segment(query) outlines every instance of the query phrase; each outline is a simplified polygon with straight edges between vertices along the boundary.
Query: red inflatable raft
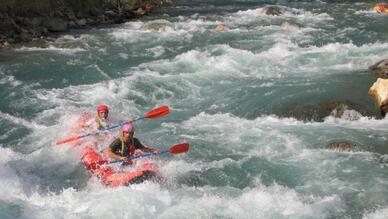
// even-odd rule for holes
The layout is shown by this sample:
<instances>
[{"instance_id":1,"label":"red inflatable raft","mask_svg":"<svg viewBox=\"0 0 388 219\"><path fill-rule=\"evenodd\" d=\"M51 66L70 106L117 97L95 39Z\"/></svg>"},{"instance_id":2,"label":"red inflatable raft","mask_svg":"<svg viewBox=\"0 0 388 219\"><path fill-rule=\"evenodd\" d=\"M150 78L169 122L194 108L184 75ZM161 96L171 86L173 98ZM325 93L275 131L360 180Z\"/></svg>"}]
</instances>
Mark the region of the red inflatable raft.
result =
<instances>
[{"instance_id":1,"label":"red inflatable raft","mask_svg":"<svg viewBox=\"0 0 388 219\"><path fill-rule=\"evenodd\" d=\"M108 165L109 161L103 158L100 154L90 147L87 147L83 150L81 159L87 170L94 174L102 181L105 186L110 187L126 186L132 183L140 183L144 181L149 179L158 177L158 170L154 164L147 162L143 162L140 164L133 164L134 166L133 170L129 171L120 172L116 172Z\"/></svg>"},{"instance_id":2,"label":"red inflatable raft","mask_svg":"<svg viewBox=\"0 0 388 219\"><path fill-rule=\"evenodd\" d=\"M109 160L105 158L102 154L93 149L89 142L85 141L81 143L79 142L73 144L73 146L82 147L81 160L88 171L93 174L97 176L106 187L111 187L126 186L133 183L139 183L152 178L158 179L159 172L156 166L152 163L147 161L147 159L143 159L140 163L131 165L129 166L134 166L128 171L117 171L113 170L113 168L109 166ZM82 114L78 120L72 130L72 134L79 134L82 126L87 121L93 117L89 114Z\"/></svg>"}]
</instances>

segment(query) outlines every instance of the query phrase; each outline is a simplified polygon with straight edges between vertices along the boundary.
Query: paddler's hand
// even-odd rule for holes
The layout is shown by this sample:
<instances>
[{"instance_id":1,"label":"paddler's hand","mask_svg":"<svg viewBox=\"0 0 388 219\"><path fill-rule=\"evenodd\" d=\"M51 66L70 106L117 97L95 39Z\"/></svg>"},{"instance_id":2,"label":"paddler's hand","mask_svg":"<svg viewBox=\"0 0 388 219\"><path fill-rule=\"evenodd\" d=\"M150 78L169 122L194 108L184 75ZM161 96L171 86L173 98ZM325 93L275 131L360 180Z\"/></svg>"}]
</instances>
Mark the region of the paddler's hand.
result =
<instances>
[{"instance_id":1,"label":"paddler's hand","mask_svg":"<svg viewBox=\"0 0 388 219\"><path fill-rule=\"evenodd\" d=\"M132 165L133 163L133 161L132 160L128 160L128 157L122 157L120 160L124 161L122 163L122 165Z\"/></svg>"},{"instance_id":2,"label":"paddler's hand","mask_svg":"<svg viewBox=\"0 0 388 219\"><path fill-rule=\"evenodd\" d=\"M161 150L154 150L152 153L157 155L158 154L162 153L159 151Z\"/></svg>"}]
</instances>

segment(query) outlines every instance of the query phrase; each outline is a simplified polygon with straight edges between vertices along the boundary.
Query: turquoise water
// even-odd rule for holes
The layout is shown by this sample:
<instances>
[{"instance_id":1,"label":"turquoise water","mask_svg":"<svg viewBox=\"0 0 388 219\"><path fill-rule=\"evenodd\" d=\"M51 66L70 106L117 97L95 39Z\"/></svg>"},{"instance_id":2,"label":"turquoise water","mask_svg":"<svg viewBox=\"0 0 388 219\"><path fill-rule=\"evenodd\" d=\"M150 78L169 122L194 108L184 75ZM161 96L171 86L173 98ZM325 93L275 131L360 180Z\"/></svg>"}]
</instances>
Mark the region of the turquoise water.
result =
<instances>
[{"instance_id":1,"label":"turquoise water","mask_svg":"<svg viewBox=\"0 0 388 219\"><path fill-rule=\"evenodd\" d=\"M0 63L0 93L3 99L0 110L0 218L269 218L388 218L388 213L388 134L388 120L380 118L378 110L367 91L377 78L367 67L388 56L387 27L388 16L378 15L371 9L374 3L353 2L289 1L199 1L181 1L174 5L156 10L152 15L119 25L85 30L75 30L48 45L25 46L5 52ZM153 108L162 105L170 105L171 113L166 117L138 122L136 136L146 144L155 148L167 148L179 142L190 142L190 153L172 157L156 157L155 161L166 179L165 183L146 182L116 189L104 189L95 177L90 177L79 160L77 150L68 145L54 146L54 142L67 137L69 129L82 112L94 113L95 106L102 103L110 105L112 116L123 118L141 115ZM369 116L350 109L340 119L326 115L321 121L298 120L285 115L298 106L318 106L325 101L351 101L369 112ZM329 150L325 146L331 142L344 140L354 142L357 146L356 150L345 152ZM277 5L284 13L280 16L265 16L263 8L270 5ZM284 21L299 23L300 28L282 27ZM222 22L230 31L218 32L213 29Z\"/></svg>"}]
</instances>

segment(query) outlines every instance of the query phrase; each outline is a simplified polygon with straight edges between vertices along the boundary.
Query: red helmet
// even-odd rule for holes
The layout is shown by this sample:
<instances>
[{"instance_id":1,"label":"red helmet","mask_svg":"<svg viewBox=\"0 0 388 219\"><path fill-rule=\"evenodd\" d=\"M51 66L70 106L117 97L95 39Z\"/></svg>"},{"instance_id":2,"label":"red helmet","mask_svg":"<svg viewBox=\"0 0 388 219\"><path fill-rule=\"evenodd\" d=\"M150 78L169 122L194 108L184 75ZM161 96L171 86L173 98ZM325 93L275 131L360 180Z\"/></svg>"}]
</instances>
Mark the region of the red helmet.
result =
<instances>
[{"instance_id":1,"label":"red helmet","mask_svg":"<svg viewBox=\"0 0 388 219\"><path fill-rule=\"evenodd\" d=\"M100 111L104 111L109 112L109 110L108 106L104 105L99 105L97 108L97 113Z\"/></svg>"}]
</instances>

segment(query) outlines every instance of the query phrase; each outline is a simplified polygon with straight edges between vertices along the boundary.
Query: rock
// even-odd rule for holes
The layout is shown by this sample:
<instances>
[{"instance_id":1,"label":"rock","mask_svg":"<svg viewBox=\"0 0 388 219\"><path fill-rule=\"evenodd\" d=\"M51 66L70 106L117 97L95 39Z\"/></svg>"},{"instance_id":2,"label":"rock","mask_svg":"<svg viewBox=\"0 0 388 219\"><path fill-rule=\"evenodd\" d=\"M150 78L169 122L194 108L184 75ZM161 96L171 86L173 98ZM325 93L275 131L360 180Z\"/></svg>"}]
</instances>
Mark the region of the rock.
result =
<instances>
[{"instance_id":1,"label":"rock","mask_svg":"<svg viewBox=\"0 0 388 219\"><path fill-rule=\"evenodd\" d=\"M134 14L137 16L144 16L144 15L149 13L153 10L153 6L150 4L148 3L143 6L134 11Z\"/></svg>"},{"instance_id":2,"label":"rock","mask_svg":"<svg viewBox=\"0 0 388 219\"><path fill-rule=\"evenodd\" d=\"M363 116L370 116L368 117L380 116L370 111L366 107L357 104L350 101L344 100L346 101L332 101L322 102L316 105L302 105L288 106L275 110L271 113L283 118L285 117L287 118L291 117L303 121L310 121L323 122L327 116L331 116L344 119L352 120L356 120ZM352 109L355 112L351 112Z\"/></svg>"},{"instance_id":3,"label":"rock","mask_svg":"<svg viewBox=\"0 0 388 219\"><path fill-rule=\"evenodd\" d=\"M0 40L0 49L3 48L10 48L11 47L10 43L9 43L6 41L4 41Z\"/></svg>"},{"instance_id":4,"label":"rock","mask_svg":"<svg viewBox=\"0 0 388 219\"><path fill-rule=\"evenodd\" d=\"M295 106L290 106L275 110L273 113L278 116L281 117L285 118L284 117L288 118L290 117L303 121L314 121L323 122L323 118L330 113L326 112L323 112L319 107L312 105L297 105Z\"/></svg>"},{"instance_id":5,"label":"rock","mask_svg":"<svg viewBox=\"0 0 388 219\"><path fill-rule=\"evenodd\" d=\"M373 96L376 102L380 109L382 117L383 115L384 117L388 110L388 79L386 79L378 78L376 82L371 86L368 92L371 96Z\"/></svg>"},{"instance_id":6,"label":"rock","mask_svg":"<svg viewBox=\"0 0 388 219\"><path fill-rule=\"evenodd\" d=\"M62 32L67 30L67 23L64 19L60 18L48 18L44 21L44 25L49 31L56 32Z\"/></svg>"},{"instance_id":7,"label":"rock","mask_svg":"<svg viewBox=\"0 0 388 219\"><path fill-rule=\"evenodd\" d=\"M165 32L166 30L166 24L160 23L150 23L152 24L148 24L144 27L147 29L155 32Z\"/></svg>"},{"instance_id":8,"label":"rock","mask_svg":"<svg viewBox=\"0 0 388 219\"><path fill-rule=\"evenodd\" d=\"M34 0L32 1L7 0L0 2L0 29L1 39L5 39L9 42L18 42L30 39L30 40L43 35L47 35L51 32L61 32L65 31L70 27L83 27L89 25L112 23L121 23L130 19L147 14L152 11L154 7L158 7L163 3L168 2L168 0L152 0L148 1L138 0L124 0L120 1L102 0L75 1L63 0ZM163 31L162 29L157 31Z\"/></svg>"},{"instance_id":9,"label":"rock","mask_svg":"<svg viewBox=\"0 0 388 219\"><path fill-rule=\"evenodd\" d=\"M117 13L111 10L107 10L109 11L105 11L104 14L105 15L109 17L116 17L119 15Z\"/></svg>"},{"instance_id":10,"label":"rock","mask_svg":"<svg viewBox=\"0 0 388 219\"><path fill-rule=\"evenodd\" d=\"M79 19L78 21L77 19L75 23L79 26L85 26L86 24L86 19Z\"/></svg>"},{"instance_id":11,"label":"rock","mask_svg":"<svg viewBox=\"0 0 388 219\"><path fill-rule=\"evenodd\" d=\"M356 148L356 144L355 144L347 141L344 141L340 142L334 142L330 143L325 147L328 149L330 149L342 151L350 151L355 149Z\"/></svg>"},{"instance_id":12,"label":"rock","mask_svg":"<svg viewBox=\"0 0 388 219\"><path fill-rule=\"evenodd\" d=\"M371 112L365 108L365 107L350 101L345 100L343 101L329 101L320 103L320 107L327 112L330 112L329 115L338 118L343 118L349 120L356 120L360 118L362 116L366 116L371 117L376 116ZM353 110L355 112L351 115L348 113Z\"/></svg>"},{"instance_id":13,"label":"rock","mask_svg":"<svg viewBox=\"0 0 388 219\"><path fill-rule=\"evenodd\" d=\"M370 66L369 69L374 71L380 76L378 77L384 78L388 78L388 59L384 59L378 62L373 65Z\"/></svg>"},{"instance_id":14,"label":"rock","mask_svg":"<svg viewBox=\"0 0 388 219\"><path fill-rule=\"evenodd\" d=\"M264 9L264 13L269 16L280 16L282 13L279 7L271 6L266 7Z\"/></svg>"},{"instance_id":15,"label":"rock","mask_svg":"<svg viewBox=\"0 0 388 219\"><path fill-rule=\"evenodd\" d=\"M138 9L134 11L134 14L137 16L141 16L145 15L146 12L141 8L138 8Z\"/></svg>"},{"instance_id":16,"label":"rock","mask_svg":"<svg viewBox=\"0 0 388 219\"><path fill-rule=\"evenodd\" d=\"M37 27L41 25L43 21L44 20L40 17L34 17L30 19L27 19L26 24L26 25L31 26Z\"/></svg>"},{"instance_id":17,"label":"rock","mask_svg":"<svg viewBox=\"0 0 388 219\"><path fill-rule=\"evenodd\" d=\"M300 24L290 21L285 21L280 25L282 28L293 29L298 29L302 27Z\"/></svg>"},{"instance_id":18,"label":"rock","mask_svg":"<svg viewBox=\"0 0 388 219\"><path fill-rule=\"evenodd\" d=\"M71 20L72 21L68 21L67 26L70 28L74 28L78 26L78 24L77 26L75 22Z\"/></svg>"},{"instance_id":19,"label":"rock","mask_svg":"<svg viewBox=\"0 0 388 219\"><path fill-rule=\"evenodd\" d=\"M223 24L220 24L216 26L215 31L222 32L228 31L230 29Z\"/></svg>"}]
</instances>

